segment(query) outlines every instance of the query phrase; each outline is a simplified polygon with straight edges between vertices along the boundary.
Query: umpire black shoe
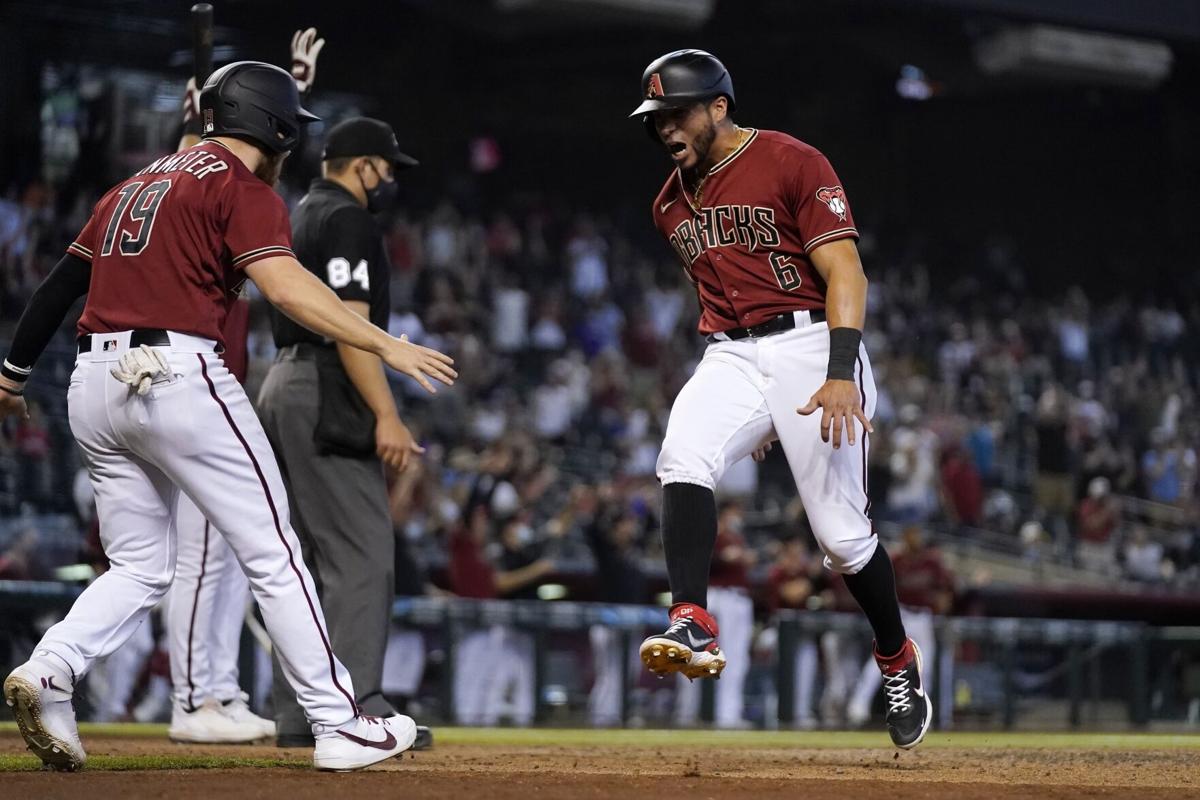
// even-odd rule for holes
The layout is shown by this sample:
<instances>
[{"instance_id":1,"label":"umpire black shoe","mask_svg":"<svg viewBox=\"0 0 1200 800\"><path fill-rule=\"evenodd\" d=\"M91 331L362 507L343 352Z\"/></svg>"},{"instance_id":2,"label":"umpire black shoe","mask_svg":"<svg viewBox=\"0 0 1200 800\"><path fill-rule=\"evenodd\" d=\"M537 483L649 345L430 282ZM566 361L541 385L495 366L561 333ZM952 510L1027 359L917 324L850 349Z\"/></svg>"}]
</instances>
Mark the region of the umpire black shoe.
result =
<instances>
[{"instance_id":1,"label":"umpire black shoe","mask_svg":"<svg viewBox=\"0 0 1200 800\"><path fill-rule=\"evenodd\" d=\"M433 748L433 735L431 729L426 726L418 725L416 731L416 738L411 750L427 750Z\"/></svg>"},{"instance_id":2,"label":"umpire black shoe","mask_svg":"<svg viewBox=\"0 0 1200 800\"><path fill-rule=\"evenodd\" d=\"M910 749L917 746L924 739L932 719L932 703L925 690L922 673L922 662L920 650L912 639L908 639L902 649L895 656L883 657L876 650L875 657L883 676L883 684L887 702L886 723L889 734L894 744L901 749Z\"/></svg>"},{"instance_id":3,"label":"umpire black shoe","mask_svg":"<svg viewBox=\"0 0 1200 800\"><path fill-rule=\"evenodd\" d=\"M649 670L662 677L674 672L682 672L688 679L703 678L719 678L726 664L726 658L717 644L718 629L716 620L704 609L690 603L677 603L670 610L670 625L664 633L645 639L640 648L640 657Z\"/></svg>"}]
</instances>

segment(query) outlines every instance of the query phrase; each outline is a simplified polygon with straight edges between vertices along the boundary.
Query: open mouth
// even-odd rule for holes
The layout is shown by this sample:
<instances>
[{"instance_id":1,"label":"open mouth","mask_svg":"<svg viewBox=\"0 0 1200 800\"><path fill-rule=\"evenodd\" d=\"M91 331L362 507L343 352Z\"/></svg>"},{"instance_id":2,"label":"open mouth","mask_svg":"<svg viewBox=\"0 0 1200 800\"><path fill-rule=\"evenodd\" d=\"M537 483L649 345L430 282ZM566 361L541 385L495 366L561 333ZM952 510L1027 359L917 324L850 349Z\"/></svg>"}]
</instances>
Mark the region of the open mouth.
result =
<instances>
[{"instance_id":1,"label":"open mouth","mask_svg":"<svg viewBox=\"0 0 1200 800\"><path fill-rule=\"evenodd\" d=\"M682 142L671 142L673 143L668 143L667 148L672 157L677 158L681 156L687 149L687 144Z\"/></svg>"}]
</instances>

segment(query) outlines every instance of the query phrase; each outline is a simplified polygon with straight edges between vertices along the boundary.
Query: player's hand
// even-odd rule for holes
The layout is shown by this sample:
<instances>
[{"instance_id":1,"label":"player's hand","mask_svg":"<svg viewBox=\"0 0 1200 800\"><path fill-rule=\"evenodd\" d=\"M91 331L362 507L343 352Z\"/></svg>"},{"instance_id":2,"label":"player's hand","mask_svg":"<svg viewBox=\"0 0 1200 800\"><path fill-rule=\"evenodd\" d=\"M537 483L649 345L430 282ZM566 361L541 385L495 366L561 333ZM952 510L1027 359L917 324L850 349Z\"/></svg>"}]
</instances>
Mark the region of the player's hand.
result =
<instances>
[{"instance_id":1,"label":"player's hand","mask_svg":"<svg viewBox=\"0 0 1200 800\"><path fill-rule=\"evenodd\" d=\"M187 82L183 99L183 121L185 125L198 118L200 113L199 101L200 99L200 93L196 83L195 76L190 76Z\"/></svg>"},{"instance_id":2,"label":"player's hand","mask_svg":"<svg viewBox=\"0 0 1200 800\"><path fill-rule=\"evenodd\" d=\"M296 83L298 91L304 96L311 88L315 80L316 65L319 54L325 43L324 38L317 38L317 31L314 27L302 31L297 30L292 37L291 46L292 64L291 73Z\"/></svg>"},{"instance_id":3,"label":"player's hand","mask_svg":"<svg viewBox=\"0 0 1200 800\"><path fill-rule=\"evenodd\" d=\"M23 384L0 375L0 420L14 415L19 419L28 419L29 415L25 399L18 393L23 392Z\"/></svg>"},{"instance_id":4,"label":"player's hand","mask_svg":"<svg viewBox=\"0 0 1200 800\"><path fill-rule=\"evenodd\" d=\"M767 455L773 448L773 440L766 442L752 453L753 461L761 463L766 459Z\"/></svg>"},{"instance_id":5,"label":"player's hand","mask_svg":"<svg viewBox=\"0 0 1200 800\"><path fill-rule=\"evenodd\" d=\"M832 440L833 449L839 449L845 431L847 443L852 446L855 444L855 418L859 421L866 432L873 432L873 428L862 407L860 390L854 381L830 379L815 393L806 405L797 409L797 413L808 416L819 408L823 410L820 429L822 441L827 443Z\"/></svg>"},{"instance_id":6,"label":"player's hand","mask_svg":"<svg viewBox=\"0 0 1200 800\"><path fill-rule=\"evenodd\" d=\"M399 471L405 470L412 456L423 454L426 450L417 444L411 432L395 413L377 418L375 431L376 449L377 454L386 465Z\"/></svg>"},{"instance_id":7,"label":"player's hand","mask_svg":"<svg viewBox=\"0 0 1200 800\"><path fill-rule=\"evenodd\" d=\"M110 374L118 380L133 387L140 397L148 393L155 378L161 375L171 375L171 367L158 349L143 344L136 349L128 350L118 361L116 366L110 370Z\"/></svg>"},{"instance_id":8,"label":"player's hand","mask_svg":"<svg viewBox=\"0 0 1200 800\"><path fill-rule=\"evenodd\" d=\"M430 381L430 377L448 386L452 386L458 373L451 366L454 362L452 358L438 351L410 343L406 334L397 339L392 339L388 347L380 356L388 366L415 379L422 387L432 394L436 394L436 390Z\"/></svg>"}]
</instances>

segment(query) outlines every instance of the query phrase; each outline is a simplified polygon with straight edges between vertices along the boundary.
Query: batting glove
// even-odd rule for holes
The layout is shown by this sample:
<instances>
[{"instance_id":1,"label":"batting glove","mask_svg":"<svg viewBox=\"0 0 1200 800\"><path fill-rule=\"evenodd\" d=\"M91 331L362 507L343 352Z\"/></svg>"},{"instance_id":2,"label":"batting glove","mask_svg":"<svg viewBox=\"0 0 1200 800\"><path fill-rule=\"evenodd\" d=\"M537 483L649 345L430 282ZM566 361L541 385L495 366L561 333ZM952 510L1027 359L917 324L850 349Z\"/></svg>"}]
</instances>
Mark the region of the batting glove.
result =
<instances>
[{"instance_id":1,"label":"batting glove","mask_svg":"<svg viewBox=\"0 0 1200 800\"><path fill-rule=\"evenodd\" d=\"M295 32L291 41L292 63L291 72L301 95L305 95L310 91L315 80L316 65L319 54L325 43L324 38L317 38L317 31L314 27L304 30Z\"/></svg>"},{"instance_id":2,"label":"batting glove","mask_svg":"<svg viewBox=\"0 0 1200 800\"><path fill-rule=\"evenodd\" d=\"M170 366L160 351L142 343L139 348L127 351L117 362L117 366L110 370L110 374L118 380L135 388L140 397L148 393L155 378L161 375L171 375Z\"/></svg>"}]
</instances>

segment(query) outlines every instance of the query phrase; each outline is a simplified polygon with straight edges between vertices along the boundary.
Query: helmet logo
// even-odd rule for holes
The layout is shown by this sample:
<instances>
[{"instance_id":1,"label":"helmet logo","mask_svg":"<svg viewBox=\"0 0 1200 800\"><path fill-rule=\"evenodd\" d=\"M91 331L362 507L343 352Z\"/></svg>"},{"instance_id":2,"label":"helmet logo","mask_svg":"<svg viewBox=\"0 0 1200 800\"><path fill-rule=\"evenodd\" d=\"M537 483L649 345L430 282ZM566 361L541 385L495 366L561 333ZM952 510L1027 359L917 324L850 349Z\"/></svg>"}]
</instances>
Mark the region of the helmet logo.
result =
<instances>
[{"instance_id":1,"label":"helmet logo","mask_svg":"<svg viewBox=\"0 0 1200 800\"><path fill-rule=\"evenodd\" d=\"M208 108L203 110L203 133L207 134L212 132L215 128L214 119L214 112L212 108Z\"/></svg>"},{"instance_id":2,"label":"helmet logo","mask_svg":"<svg viewBox=\"0 0 1200 800\"><path fill-rule=\"evenodd\" d=\"M648 80L646 90L646 98L651 99L656 97L660 97L665 95L659 73L653 73Z\"/></svg>"},{"instance_id":3,"label":"helmet logo","mask_svg":"<svg viewBox=\"0 0 1200 800\"><path fill-rule=\"evenodd\" d=\"M843 190L841 186L834 187L821 187L816 194L817 199L828 207L832 213L838 216L841 221L846 221L847 207Z\"/></svg>"}]
</instances>

